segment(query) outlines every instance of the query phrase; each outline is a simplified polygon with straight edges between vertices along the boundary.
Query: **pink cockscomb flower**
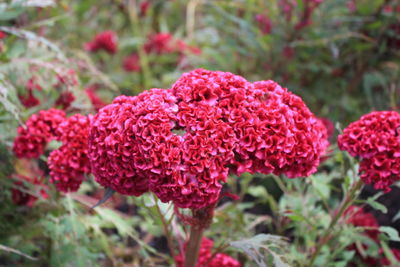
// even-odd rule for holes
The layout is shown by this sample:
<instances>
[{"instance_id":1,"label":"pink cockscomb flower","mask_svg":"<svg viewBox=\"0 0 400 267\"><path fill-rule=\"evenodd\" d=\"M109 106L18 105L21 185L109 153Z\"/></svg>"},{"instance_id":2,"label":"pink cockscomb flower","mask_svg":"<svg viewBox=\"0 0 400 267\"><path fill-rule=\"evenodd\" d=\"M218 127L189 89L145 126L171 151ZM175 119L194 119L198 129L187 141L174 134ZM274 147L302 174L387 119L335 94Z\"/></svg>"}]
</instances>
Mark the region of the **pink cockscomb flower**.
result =
<instances>
[{"instance_id":1,"label":"pink cockscomb flower","mask_svg":"<svg viewBox=\"0 0 400 267\"><path fill-rule=\"evenodd\" d=\"M118 48L118 39L116 33L110 30L97 34L93 40L85 44L84 47L87 51L92 52L96 52L100 50L104 50L110 54L114 54L117 52Z\"/></svg>"},{"instance_id":2,"label":"pink cockscomb flower","mask_svg":"<svg viewBox=\"0 0 400 267\"><path fill-rule=\"evenodd\" d=\"M338 144L340 149L349 152L353 157L357 156L361 158L360 168L361 178L366 184L373 184L375 189L381 189L386 192L390 191L390 185L399 179L400 169L400 114L394 111L376 111L363 116L357 121L350 124L338 138Z\"/></svg>"},{"instance_id":3,"label":"pink cockscomb flower","mask_svg":"<svg viewBox=\"0 0 400 267\"><path fill-rule=\"evenodd\" d=\"M7 34L1 31L0 32L0 40L6 38L7 36Z\"/></svg>"},{"instance_id":4,"label":"pink cockscomb flower","mask_svg":"<svg viewBox=\"0 0 400 267\"><path fill-rule=\"evenodd\" d=\"M255 16L255 20L256 20L261 31L264 35L270 34L272 30L272 23L268 16L262 14L258 14Z\"/></svg>"},{"instance_id":5,"label":"pink cockscomb flower","mask_svg":"<svg viewBox=\"0 0 400 267\"><path fill-rule=\"evenodd\" d=\"M58 132L58 140L64 144L59 148L51 152L48 161L50 172L51 182L55 184L58 190L64 192L70 192L77 191L84 178L85 174L90 172L90 163L87 155L88 151L88 138L91 116L84 116L79 114L75 114L60 124L57 130Z\"/></svg>"},{"instance_id":6,"label":"pink cockscomb flower","mask_svg":"<svg viewBox=\"0 0 400 267\"><path fill-rule=\"evenodd\" d=\"M366 213L362 207L355 206L351 206L344 212L344 216L348 219L346 219L346 223L350 224L357 227L362 227L366 228L364 232L368 237L377 242L378 241L379 229L379 225L375 217L371 213L367 212Z\"/></svg>"},{"instance_id":7,"label":"pink cockscomb flower","mask_svg":"<svg viewBox=\"0 0 400 267\"><path fill-rule=\"evenodd\" d=\"M56 106L60 106L62 110L68 109L71 105L71 104L75 99L75 97L72 92L68 91L63 91L57 99L55 103Z\"/></svg>"},{"instance_id":8,"label":"pink cockscomb flower","mask_svg":"<svg viewBox=\"0 0 400 267\"><path fill-rule=\"evenodd\" d=\"M28 82L26 86L26 93L24 94L18 94L19 100L21 101L22 105L26 107L27 108L33 107L39 105L40 103L39 99L38 99L34 96L33 91L42 91L42 87L36 82L36 78L34 77L32 77Z\"/></svg>"},{"instance_id":9,"label":"pink cockscomb flower","mask_svg":"<svg viewBox=\"0 0 400 267\"><path fill-rule=\"evenodd\" d=\"M149 36L149 37L147 41L144 45L144 49L146 53L164 54L173 52L174 51L172 34L168 33L159 33Z\"/></svg>"},{"instance_id":10,"label":"pink cockscomb flower","mask_svg":"<svg viewBox=\"0 0 400 267\"><path fill-rule=\"evenodd\" d=\"M290 177L307 176L316 170L318 164L328 145L326 138L326 129L322 128L316 117L312 114L301 99L272 81L264 81L249 83L242 77L228 73L199 69L185 74L173 85L172 89L177 97L186 102L198 102L213 106L235 133L236 141L233 146L234 156L231 161L231 169L239 175L244 172L274 173L278 175L283 173Z\"/></svg>"},{"instance_id":11,"label":"pink cockscomb flower","mask_svg":"<svg viewBox=\"0 0 400 267\"><path fill-rule=\"evenodd\" d=\"M145 0L140 3L140 9L139 16L142 17L146 16L149 8L150 6L150 1L146 0Z\"/></svg>"},{"instance_id":12,"label":"pink cockscomb flower","mask_svg":"<svg viewBox=\"0 0 400 267\"><path fill-rule=\"evenodd\" d=\"M19 126L18 130L18 134L14 141L13 150L17 157L22 158L37 158L44 153L44 150L48 142L57 138L58 136L57 127L58 129L59 124L65 120L65 114L62 110L52 109L47 110L42 110L37 113L32 115L26 122L26 127Z\"/></svg>"},{"instance_id":13,"label":"pink cockscomb flower","mask_svg":"<svg viewBox=\"0 0 400 267\"><path fill-rule=\"evenodd\" d=\"M89 154L96 180L101 184L123 194L138 196L149 190L153 192L164 202L173 201L177 207L198 209L214 204L218 200L223 183L227 182L229 170L238 174L248 171L253 172L284 174L290 177L306 176L315 171L328 144L326 129L308 109L300 98L292 94L272 81L249 83L242 77L229 73L199 69L183 75L169 90L153 89L134 97L121 96L116 98L111 105L104 106L94 118L89 139Z\"/></svg>"},{"instance_id":14,"label":"pink cockscomb flower","mask_svg":"<svg viewBox=\"0 0 400 267\"><path fill-rule=\"evenodd\" d=\"M125 71L130 72L139 72L141 68L140 63L139 56L137 53L133 53L124 59L123 63L123 67Z\"/></svg>"},{"instance_id":15,"label":"pink cockscomb flower","mask_svg":"<svg viewBox=\"0 0 400 267\"><path fill-rule=\"evenodd\" d=\"M235 259L226 254L218 253L211 259L212 255L213 241L204 237L201 242L197 264L197 267L207 266L210 267L241 267L241 264ZM175 259L177 267L183 267L184 262L185 258L184 254L179 254ZM186 243L185 246L186 248Z\"/></svg>"}]
</instances>

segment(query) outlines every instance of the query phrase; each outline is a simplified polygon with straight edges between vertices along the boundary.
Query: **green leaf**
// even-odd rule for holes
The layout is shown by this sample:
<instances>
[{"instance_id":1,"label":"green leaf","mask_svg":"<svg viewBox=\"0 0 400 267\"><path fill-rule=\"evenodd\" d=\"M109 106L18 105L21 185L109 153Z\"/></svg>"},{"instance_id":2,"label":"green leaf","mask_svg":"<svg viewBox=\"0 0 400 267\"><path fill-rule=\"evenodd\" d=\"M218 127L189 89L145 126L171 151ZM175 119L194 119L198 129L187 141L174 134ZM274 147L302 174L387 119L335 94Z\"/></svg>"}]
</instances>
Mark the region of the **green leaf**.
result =
<instances>
[{"instance_id":1,"label":"green leaf","mask_svg":"<svg viewBox=\"0 0 400 267\"><path fill-rule=\"evenodd\" d=\"M379 229L379 231L384 233L388 235L390 239L390 240L395 241L400 241L400 239L399 234L397 230L391 227L387 226L380 226Z\"/></svg>"}]
</instances>

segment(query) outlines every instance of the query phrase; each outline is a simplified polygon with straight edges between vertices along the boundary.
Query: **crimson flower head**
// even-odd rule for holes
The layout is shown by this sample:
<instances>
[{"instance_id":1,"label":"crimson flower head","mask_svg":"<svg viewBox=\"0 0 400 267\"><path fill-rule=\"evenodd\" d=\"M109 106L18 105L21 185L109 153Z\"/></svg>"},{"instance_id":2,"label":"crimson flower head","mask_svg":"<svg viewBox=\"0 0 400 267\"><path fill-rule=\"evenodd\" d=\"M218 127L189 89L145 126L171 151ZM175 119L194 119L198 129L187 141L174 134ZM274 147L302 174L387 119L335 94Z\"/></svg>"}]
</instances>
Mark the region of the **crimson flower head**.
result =
<instances>
[{"instance_id":1,"label":"crimson flower head","mask_svg":"<svg viewBox=\"0 0 400 267\"><path fill-rule=\"evenodd\" d=\"M197 267L207 266L210 267L241 267L241 264L235 259L226 254L222 253L218 253L212 258L213 241L204 237L201 242L197 264ZM182 267L185 260L184 253L178 255L175 259L177 267ZM185 248L186 250L186 243Z\"/></svg>"},{"instance_id":2,"label":"crimson flower head","mask_svg":"<svg viewBox=\"0 0 400 267\"><path fill-rule=\"evenodd\" d=\"M20 126L18 129L18 134L14 141L13 150L17 157L22 158L37 158L43 153L47 143L57 138L58 136L57 127L58 129L59 124L65 120L65 114L62 110L54 109L50 109L48 110L42 110L37 113L32 115L26 122L25 127Z\"/></svg>"},{"instance_id":3,"label":"crimson flower head","mask_svg":"<svg viewBox=\"0 0 400 267\"><path fill-rule=\"evenodd\" d=\"M257 14L255 18L255 19L259 25L259 27L261 31L264 35L270 34L272 30L272 23L268 16L261 14Z\"/></svg>"},{"instance_id":4,"label":"crimson flower head","mask_svg":"<svg viewBox=\"0 0 400 267\"><path fill-rule=\"evenodd\" d=\"M364 233L373 240L377 242L378 241L379 229L379 225L375 217L371 213L367 212L366 213L362 207L352 206L351 206L345 211L344 215L348 217L347 218L346 223L353 225L357 227L362 227L366 228Z\"/></svg>"},{"instance_id":5,"label":"crimson flower head","mask_svg":"<svg viewBox=\"0 0 400 267\"><path fill-rule=\"evenodd\" d=\"M118 39L116 33L110 30L97 34L93 40L85 44L84 47L87 51L92 52L96 52L100 50L103 50L110 54L114 54L117 52L118 48L118 42L117 44Z\"/></svg>"},{"instance_id":6,"label":"crimson flower head","mask_svg":"<svg viewBox=\"0 0 400 267\"><path fill-rule=\"evenodd\" d=\"M163 54L170 53L174 51L172 34L168 33L159 33L149 36L149 37L147 41L144 45L144 49L146 53L150 53Z\"/></svg>"},{"instance_id":7,"label":"crimson flower head","mask_svg":"<svg viewBox=\"0 0 400 267\"><path fill-rule=\"evenodd\" d=\"M239 76L231 73L199 69L185 74L169 89L152 89L134 97L121 96L116 98L111 105L106 106L94 117L89 138L89 156L96 179L100 184L123 194L138 196L148 191L152 191L164 202L173 201L176 207L198 209L213 204L218 200L222 186L227 180L230 171L239 174L247 171L254 172L285 174L290 177L306 176L314 172L328 144L326 137L326 129L308 109L299 97L292 94L272 81L266 81L251 83Z\"/></svg>"},{"instance_id":8,"label":"crimson flower head","mask_svg":"<svg viewBox=\"0 0 400 267\"><path fill-rule=\"evenodd\" d=\"M139 72L141 68L140 66L139 55L136 53L134 53L124 59L123 63L123 67L125 71L130 72Z\"/></svg>"},{"instance_id":9,"label":"crimson flower head","mask_svg":"<svg viewBox=\"0 0 400 267\"><path fill-rule=\"evenodd\" d=\"M91 116L85 116L78 114L76 114L65 120L58 126L57 131L58 140L62 142L62 146L56 150L52 151L48 159L48 163L50 171L51 180L50 181L56 185L57 190L64 192L70 192L77 191L84 178L85 174L90 172L90 163L87 156L88 150L88 136Z\"/></svg>"},{"instance_id":10,"label":"crimson flower head","mask_svg":"<svg viewBox=\"0 0 400 267\"><path fill-rule=\"evenodd\" d=\"M376 111L363 116L357 121L352 123L344 130L342 135L338 136L338 144L340 149L349 152L350 155L361 158L360 167L361 179L368 184L373 184L375 189L381 189L386 192L390 192L390 185L399 179L400 171L400 114L394 111Z\"/></svg>"},{"instance_id":11,"label":"crimson flower head","mask_svg":"<svg viewBox=\"0 0 400 267\"><path fill-rule=\"evenodd\" d=\"M1 31L0 32L0 40L6 38L7 36L7 34Z\"/></svg>"}]
</instances>

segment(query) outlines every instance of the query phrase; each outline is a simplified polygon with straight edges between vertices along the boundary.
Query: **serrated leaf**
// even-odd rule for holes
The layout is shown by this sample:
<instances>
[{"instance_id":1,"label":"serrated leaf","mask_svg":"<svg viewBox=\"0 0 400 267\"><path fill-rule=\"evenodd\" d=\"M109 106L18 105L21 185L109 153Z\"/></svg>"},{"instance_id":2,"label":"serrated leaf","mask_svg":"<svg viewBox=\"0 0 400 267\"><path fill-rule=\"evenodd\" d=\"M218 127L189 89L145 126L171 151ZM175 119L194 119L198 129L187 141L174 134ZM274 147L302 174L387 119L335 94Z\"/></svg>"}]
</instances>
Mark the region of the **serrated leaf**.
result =
<instances>
[{"instance_id":1,"label":"serrated leaf","mask_svg":"<svg viewBox=\"0 0 400 267\"><path fill-rule=\"evenodd\" d=\"M284 262L281 255L279 255L274 251L270 248L283 248L286 244L283 237L274 235L266 234L260 234L250 238L237 241L230 242L230 245L241 250L250 257L256 262L258 266L263 267L267 266L264 260L264 254L260 253L260 249L264 249L269 254L273 257L273 259L275 266L285 267L290 266Z\"/></svg>"},{"instance_id":2,"label":"serrated leaf","mask_svg":"<svg viewBox=\"0 0 400 267\"><path fill-rule=\"evenodd\" d=\"M96 203L92 208L93 209L104 203L110 198L112 197L112 196L115 192L114 190L110 188L106 188L105 192L104 193L103 198Z\"/></svg>"}]
</instances>

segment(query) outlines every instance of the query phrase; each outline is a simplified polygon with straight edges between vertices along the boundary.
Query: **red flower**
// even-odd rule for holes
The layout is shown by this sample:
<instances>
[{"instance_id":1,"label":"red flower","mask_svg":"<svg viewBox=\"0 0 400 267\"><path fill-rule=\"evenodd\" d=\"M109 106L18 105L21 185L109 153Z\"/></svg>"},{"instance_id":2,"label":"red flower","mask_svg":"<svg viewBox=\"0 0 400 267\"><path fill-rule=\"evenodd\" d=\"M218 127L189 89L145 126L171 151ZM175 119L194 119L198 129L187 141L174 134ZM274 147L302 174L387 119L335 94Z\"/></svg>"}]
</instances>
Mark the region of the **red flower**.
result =
<instances>
[{"instance_id":1,"label":"red flower","mask_svg":"<svg viewBox=\"0 0 400 267\"><path fill-rule=\"evenodd\" d=\"M212 256L213 241L207 238L203 238L200 246L199 255L197 263L197 267L202 267L207 265L209 267L240 267L241 265L239 262L228 255L221 253L216 254L214 258L210 261L209 261ZM184 261L185 259L184 254L179 254L175 259L177 267L183 267ZM186 243L185 248L186 250Z\"/></svg>"},{"instance_id":2,"label":"red flower","mask_svg":"<svg viewBox=\"0 0 400 267\"><path fill-rule=\"evenodd\" d=\"M370 213L364 211L362 207L352 206L350 206L345 212L343 216L347 216L346 223L351 224L357 227L362 227L366 228L364 232L365 234L373 240L377 242L378 242L379 229L379 225L375 217Z\"/></svg>"},{"instance_id":3,"label":"red flower","mask_svg":"<svg viewBox=\"0 0 400 267\"><path fill-rule=\"evenodd\" d=\"M138 196L149 190L153 192L164 202L173 201L178 207L197 209L213 204L218 200L222 185L227 179L229 168L239 174L246 171L280 174L284 173L290 177L306 175L314 172L328 144L326 129L307 108L300 98L288 92L272 81L259 82L252 84L241 77L230 73L208 71L199 69L183 75L173 86L171 90L155 89L142 93L135 97L118 96L111 104L101 109L94 119L89 140L89 154L96 180L105 187L109 187L123 194Z\"/></svg>"},{"instance_id":4,"label":"red flower","mask_svg":"<svg viewBox=\"0 0 400 267\"><path fill-rule=\"evenodd\" d=\"M75 114L60 124L58 128L59 136L58 140L62 142L63 144L60 148L51 152L48 161L50 172L51 182L54 183L59 191L66 192L77 191L84 178L85 173L90 173L90 165L88 157L88 136L91 117L87 117L79 114Z\"/></svg>"},{"instance_id":5,"label":"red flower","mask_svg":"<svg viewBox=\"0 0 400 267\"><path fill-rule=\"evenodd\" d=\"M139 72L141 68L140 65L139 55L136 53L134 53L124 59L123 63L123 67L125 71L130 72Z\"/></svg>"},{"instance_id":6,"label":"red flower","mask_svg":"<svg viewBox=\"0 0 400 267\"><path fill-rule=\"evenodd\" d=\"M0 40L6 38L7 36L7 34L1 31L0 32Z\"/></svg>"},{"instance_id":7,"label":"red flower","mask_svg":"<svg viewBox=\"0 0 400 267\"><path fill-rule=\"evenodd\" d=\"M98 111L107 104L96 94L97 87L96 85L92 85L88 87L85 90L86 95L87 95L96 111Z\"/></svg>"},{"instance_id":8,"label":"red flower","mask_svg":"<svg viewBox=\"0 0 400 267\"><path fill-rule=\"evenodd\" d=\"M33 95L33 91L35 90L38 91L42 91L42 90L41 86L37 83L35 82L36 78L34 77L32 77L28 82L26 86L26 91L27 91L26 95L18 94L18 96L22 104L23 105L28 108L36 106L40 104L40 101Z\"/></svg>"},{"instance_id":9,"label":"red flower","mask_svg":"<svg viewBox=\"0 0 400 267\"><path fill-rule=\"evenodd\" d=\"M145 0L140 3L140 11L139 16L142 17L147 15L148 10L150 6L150 1L146 0Z\"/></svg>"},{"instance_id":10,"label":"red flower","mask_svg":"<svg viewBox=\"0 0 400 267\"><path fill-rule=\"evenodd\" d=\"M60 107L64 110L69 108L71 104L75 99L75 96L71 93L73 92L67 91L63 91L58 98L55 103L56 106L62 106Z\"/></svg>"},{"instance_id":11,"label":"red flower","mask_svg":"<svg viewBox=\"0 0 400 267\"><path fill-rule=\"evenodd\" d=\"M255 18L259 25L259 27L261 31L264 35L270 34L272 30L272 23L268 16L261 14L257 14Z\"/></svg>"},{"instance_id":12,"label":"red flower","mask_svg":"<svg viewBox=\"0 0 400 267\"><path fill-rule=\"evenodd\" d=\"M110 54L114 54L116 53L118 49L118 45L117 43L118 39L116 34L115 33L115 32L108 30L110 31L105 31L101 33L97 34L93 40L85 44L84 47L87 51L92 52L96 52L100 50L104 50Z\"/></svg>"},{"instance_id":13,"label":"red flower","mask_svg":"<svg viewBox=\"0 0 400 267\"><path fill-rule=\"evenodd\" d=\"M358 156L362 158L360 165L361 178L365 183L374 185L375 189L382 189L386 192L390 191L390 185L395 181L399 180L400 168L400 114L394 111L382 111L378 112L373 112L363 116L357 121L352 123L344 130L342 135L338 136L338 144L340 149L348 152L354 157Z\"/></svg>"},{"instance_id":14,"label":"red flower","mask_svg":"<svg viewBox=\"0 0 400 267\"><path fill-rule=\"evenodd\" d=\"M144 49L146 53L150 53L163 54L170 53L174 51L172 35L169 33L158 33L153 35L151 35L148 39L147 41L144 45Z\"/></svg>"},{"instance_id":15,"label":"red flower","mask_svg":"<svg viewBox=\"0 0 400 267\"><path fill-rule=\"evenodd\" d=\"M61 122L65 119L65 114L62 110L52 109L40 111L29 118L26 123L26 128L22 127L18 127L18 135L14 141L14 145L13 149L16 156L20 158L24 157L29 158L37 158L43 153L47 143L54 139L56 139L58 136L57 128Z\"/></svg>"}]
</instances>

